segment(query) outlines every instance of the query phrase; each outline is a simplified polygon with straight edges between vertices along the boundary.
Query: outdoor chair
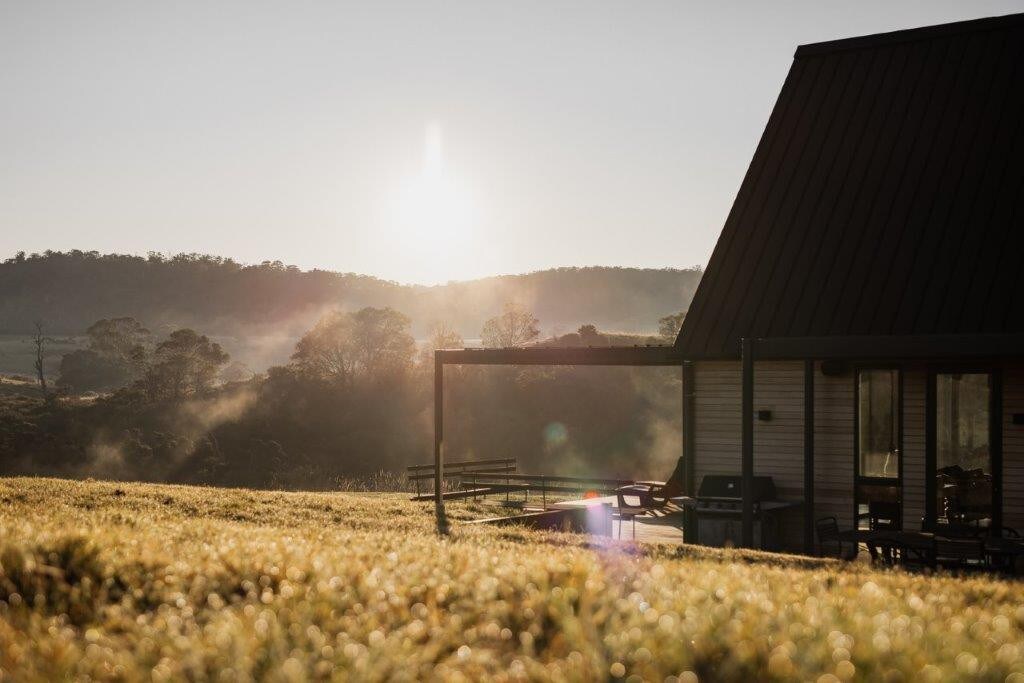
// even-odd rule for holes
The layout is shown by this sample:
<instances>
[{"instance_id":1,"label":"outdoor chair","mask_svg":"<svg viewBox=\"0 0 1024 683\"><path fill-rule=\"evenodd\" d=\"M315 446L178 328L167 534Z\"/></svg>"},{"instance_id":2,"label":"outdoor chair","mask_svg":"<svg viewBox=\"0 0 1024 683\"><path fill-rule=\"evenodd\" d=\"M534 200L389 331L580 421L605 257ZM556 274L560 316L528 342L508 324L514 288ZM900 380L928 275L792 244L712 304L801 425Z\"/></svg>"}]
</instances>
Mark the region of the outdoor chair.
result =
<instances>
[{"instance_id":1,"label":"outdoor chair","mask_svg":"<svg viewBox=\"0 0 1024 683\"><path fill-rule=\"evenodd\" d=\"M937 566L962 570L987 568L986 555L983 540L974 538L951 538L935 536L934 561Z\"/></svg>"},{"instance_id":2,"label":"outdoor chair","mask_svg":"<svg viewBox=\"0 0 1024 683\"><path fill-rule=\"evenodd\" d=\"M873 501L868 503L868 515L869 529L873 531L884 530L897 530L901 528L900 514L901 514L900 506L898 503L878 501Z\"/></svg>"},{"instance_id":3,"label":"outdoor chair","mask_svg":"<svg viewBox=\"0 0 1024 683\"><path fill-rule=\"evenodd\" d=\"M619 519L619 539L622 535L622 526L626 520L632 520L632 538L636 539L636 517L645 515L653 508L647 504L650 500L650 494L645 489L638 489L634 490L630 487L622 487L616 491L618 507L612 510L612 519Z\"/></svg>"},{"instance_id":4,"label":"outdoor chair","mask_svg":"<svg viewBox=\"0 0 1024 683\"><path fill-rule=\"evenodd\" d=\"M680 457L668 480L661 482L641 482L620 488L628 494L641 496L643 506L649 509L656 509L665 507L671 498L681 495L685 492L684 479L685 473L684 458Z\"/></svg>"},{"instance_id":5,"label":"outdoor chair","mask_svg":"<svg viewBox=\"0 0 1024 683\"><path fill-rule=\"evenodd\" d=\"M900 563L906 558L907 554L906 549L901 542L895 539L880 536L873 538L867 542L869 553L873 562L880 562L883 566L893 567Z\"/></svg>"},{"instance_id":6,"label":"outdoor chair","mask_svg":"<svg viewBox=\"0 0 1024 683\"><path fill-rule=\"evenodd\" d=\"M851 560L855 558L857 554L857 544L841 540L837 519L833 516L818 519L815 525L819 543L819 553L823 554L826 545L834 545L836 549L834 557L845 560ZM844 545L851 547L844 553Z\"/></svg>"}]
</instances>

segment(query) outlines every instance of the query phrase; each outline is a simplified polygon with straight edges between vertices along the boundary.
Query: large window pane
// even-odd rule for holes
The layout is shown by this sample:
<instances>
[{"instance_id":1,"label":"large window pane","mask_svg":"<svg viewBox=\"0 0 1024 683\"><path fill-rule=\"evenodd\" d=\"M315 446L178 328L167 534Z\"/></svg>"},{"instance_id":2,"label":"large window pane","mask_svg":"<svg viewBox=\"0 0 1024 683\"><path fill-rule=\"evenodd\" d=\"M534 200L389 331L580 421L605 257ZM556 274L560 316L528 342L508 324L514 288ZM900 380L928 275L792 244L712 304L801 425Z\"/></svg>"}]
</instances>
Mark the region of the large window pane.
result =
<instances>
[{"instance_id":1,"label":"large window pane","mask_svg":"<svg viewBox=\"0 0 1024 683\"><path fill-rule=\"evenodd\" d=\"M951 522L982 522L991 518L992 480L989 433L990 427L990 375L986 373L938 374L936 380L936 471L937 516Z\"/></svg>"},{"instance_id":2,"label":"large window pane","mask_svg":"<svg viewBox=\"0 0 1024 683\"><path fill-rule=\"evenodd\" d=\"M897 478L899 474L899 374L897 370L863 370L858 373L859 477Z\"/></svg>"}]
</instances>

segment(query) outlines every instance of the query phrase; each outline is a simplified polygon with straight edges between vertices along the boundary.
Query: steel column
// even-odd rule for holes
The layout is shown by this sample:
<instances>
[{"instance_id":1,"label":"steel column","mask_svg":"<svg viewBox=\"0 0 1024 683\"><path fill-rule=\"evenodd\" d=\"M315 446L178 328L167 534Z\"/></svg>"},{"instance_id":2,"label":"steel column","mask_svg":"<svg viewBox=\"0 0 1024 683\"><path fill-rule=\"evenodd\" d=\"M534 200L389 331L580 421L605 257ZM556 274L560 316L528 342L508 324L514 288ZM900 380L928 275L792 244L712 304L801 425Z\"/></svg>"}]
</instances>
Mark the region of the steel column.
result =
<instances>
[{"instance_id":1,"label":"steel column","mask_svg":"<svg viewBox=\"0 0 1024 683\"><path fill-rule=\"evenodd\" d=\"M754 344L752 338L742 338L741 343L742 367L742 419L741 463L742 485L742 547L749 548L754 547L754 500L753 422L754 416L753 402L754 384Z\"/></svg>"},{"instance_id":2,"label":"steel column","mask_svg":"<svg viewBox=\"0 0 1024 683\"><path fill-rule=\"evenodd\" d=\"M694 496L696 492L695 472L696 468L695 441L696 418L695 409L695 368L693 362L685 361L682 365L682 427L683 431L682 450L684 469L684 496ZM699 542L697 537L695 520L692 509L686 508L683 513L684 531L684 541L688 543Z\"/></svg>"},{"instance_id":3,"label":"steel column","mask_svg":"<svg viewBox=\"0 0 1024 683\"><path fill-rule=\"evenodd\" d=\"M443 472L443 423L444 407L443 403L444 391L444 360L440 351L435 351L434 356L434 472L435 513L438 533L447 535L448 527L442 492Z\"/></svg>"},{"instance_id":4,"label":"steel column","mask_svg":"<svg viewBox=\"0 0 1024 683\"><path fill-rule=\"evenodd\" d=\"M804 365L804 508L805 513L804 550L806 554L814 554L814 482L815 478L814 467L814 422L815 418L814 401L814 370L815 364L813 360L805 360Z\"/></svg>"}]
</instances>

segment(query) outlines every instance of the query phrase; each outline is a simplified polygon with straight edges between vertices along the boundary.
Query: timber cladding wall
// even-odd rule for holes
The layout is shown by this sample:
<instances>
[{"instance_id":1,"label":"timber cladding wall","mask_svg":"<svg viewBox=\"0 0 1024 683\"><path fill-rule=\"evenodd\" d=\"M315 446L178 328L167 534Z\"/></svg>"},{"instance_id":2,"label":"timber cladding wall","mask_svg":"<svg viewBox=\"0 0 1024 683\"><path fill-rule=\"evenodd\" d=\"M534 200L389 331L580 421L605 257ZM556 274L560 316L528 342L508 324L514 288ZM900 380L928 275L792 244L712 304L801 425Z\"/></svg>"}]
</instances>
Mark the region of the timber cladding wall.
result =
<instances>
[{"instance_id":1,"label":"timber cladding wall","mask_svg":"<svg viewBox=\"0 0 1024 683\"><path fill-rule=\"evenodd\" d=\"M803 499L803 362L760 362L755 365L754 409L772 411L768 421L756 420L754 428L754 473L773 477L782 499ZM814 518L835 515L842 527L853 525L853 373L827 378L816 367L815 376L815 499ZM739 474L741 442L741 369L738 361L705 361L695 363L695 470L697 481L707 474ZM785 515L781 541L787 549L802 549L802 510Z\"/></svg>"},{"instance_id":2,"label":"timber cladding wall","mask_svg":"<svg viewBox=\"0 0 1024 683\"><path fill-rule=\"evenodd\" d=\"M1009 366L1004 370L1003 383L1003 497L1004 525L1012 527L1024 534L1024 425L1013 425L1013 414L1024 414L1024 365Z\"/></svg>"},{"instance_id":3,"label":"timber cladding wall","mask_svg":"<svg viewBox=\"0 0 1024 683\"><path fill-rule=\"evenodd\" d=\"M854 524L853 504L854 478L854 373L849 371L837 376L826 376L821 373L820 366L815 366L815 518L831 515L836 517L841 528L851 528Z\"/></svg>"},{"instance_id":4,"label":"timber cladding wall","mask_svg":"<svg viewBox=\"0 0 1024 683\"><path fill-rule=\"evenodd\" d=\"M903 501L903 514L902 521L904 529L915 530L921 529L925 510L925 409L927 372L924 367L905 367L903 373L903 449L902 453L903 481L902 493Z\"/></svg>"},{"instance_id":5,"label":"timber cladding wall","mask_svg":"<svg viewBox=\"0 0 1024 683\"><path fill-rule=\"evenodd\" d=\"M803 362L760 362L755 365L755 411L771 410L771 420L755 420L754 433L755 474L773 476L782 498L803 499ZM830 515L837 517L841 528L853 527L854 484L855 374L852 369L839 376L824 376L817 364L815 368L815 519ZM740 474L741 439L741 370L739 361L703 361L695 364L695 471L698 483L705 474ZM903 366L902 436L903 450L903 524L905 529L920 529L925 511L925 426L927 367L922 364ZM1003 496L1004 524L1024 531L1024 424L1013 424L1013 415L1024 415L1024 366L1014 364L1003 369ZM801 549L802 511L787 514L781 539L788 549Z\"/></svg>"}]
</instances>

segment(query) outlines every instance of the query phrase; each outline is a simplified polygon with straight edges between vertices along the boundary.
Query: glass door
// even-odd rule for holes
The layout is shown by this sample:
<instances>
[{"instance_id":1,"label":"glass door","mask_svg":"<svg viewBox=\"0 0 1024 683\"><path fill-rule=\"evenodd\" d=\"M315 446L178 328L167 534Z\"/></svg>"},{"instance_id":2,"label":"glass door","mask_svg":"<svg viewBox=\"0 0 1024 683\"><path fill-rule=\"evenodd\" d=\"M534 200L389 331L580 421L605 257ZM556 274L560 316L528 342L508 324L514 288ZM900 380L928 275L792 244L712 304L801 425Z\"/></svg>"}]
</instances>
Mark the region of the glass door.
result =
<instances>
[{"instance_id":1,"label":"glass door","mask_svg":"<svg viewBox=\"0 0 1024 683\"><path fill-rule=\"evenodd\" d=\"M855 510L858 527L866 529L902 528L901 452L902 448L901 396L901 372L895 368L859 369L856 381L856 401Z\"/></svg>"},{"instance_id":2,"label":"glass door","mask_svg":"<svg viewBox=\"0 0 1024 683\"><path fill-rule=\"evenodd\" d=\"M992 524L996 509L995 469L993 465L993 375L989 371L935 374L934 404L934 513L937 526L988 527Z\"/></svg>"}]
</instances>

